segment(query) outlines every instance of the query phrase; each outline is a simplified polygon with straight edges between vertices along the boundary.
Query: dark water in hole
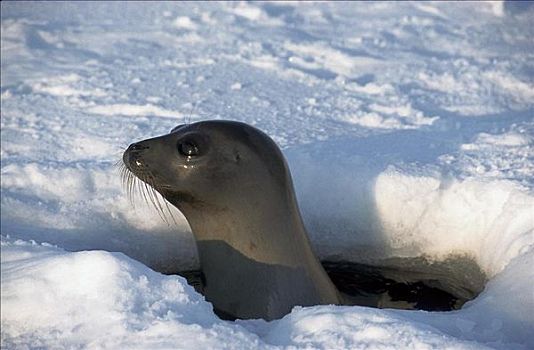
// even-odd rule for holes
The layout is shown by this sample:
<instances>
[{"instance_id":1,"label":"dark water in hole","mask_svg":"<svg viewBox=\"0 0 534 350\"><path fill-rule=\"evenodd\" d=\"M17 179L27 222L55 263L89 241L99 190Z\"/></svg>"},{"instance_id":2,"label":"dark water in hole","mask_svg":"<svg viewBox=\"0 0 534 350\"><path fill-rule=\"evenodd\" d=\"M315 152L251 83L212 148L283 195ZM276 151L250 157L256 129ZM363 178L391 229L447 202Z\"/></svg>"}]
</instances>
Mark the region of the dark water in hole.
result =
<instances>
[{"instance_id":1,"label":"dark water in hole","mask_svg":"<svg viewBox=\"0 0 534 350\"><path fill-rule=\"evenodd\" d=\"M466 302L476 297L483 289L487 279L474 260L463 256L456 256L440 262L432 262L423 257L413 258L390 258L371 265L344 261L321 261L323 266L337 288L343 295L347 305L361 305L382 308L413 309L432 311L448 311L458 309ZM200 270L179 272L197 291L202 293L202 279Z\"/></svg>"}]
</instances>

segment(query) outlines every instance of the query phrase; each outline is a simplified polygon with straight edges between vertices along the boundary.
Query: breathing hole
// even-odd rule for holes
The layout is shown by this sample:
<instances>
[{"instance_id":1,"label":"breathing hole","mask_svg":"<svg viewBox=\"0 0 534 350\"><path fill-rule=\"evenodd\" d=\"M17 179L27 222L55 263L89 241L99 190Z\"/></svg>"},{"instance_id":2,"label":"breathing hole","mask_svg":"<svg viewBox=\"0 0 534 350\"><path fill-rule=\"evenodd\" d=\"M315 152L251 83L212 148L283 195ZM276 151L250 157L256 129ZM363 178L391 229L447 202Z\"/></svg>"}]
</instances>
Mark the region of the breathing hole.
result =
<instances>
[{"instance_id":1,"label":"breathing hole","mask_svg":"<svg viewBox=\"0 0 534 350\"><path fill-rule=\"evenodd\" d=\"M323 266L333 282L341 293L345 294L347 300L350 304L386 308L434 311L449 311L459 309L468 301L473 299L481 293L487 281L487 277L473 259L465 256L453 256L443 261L433 262L423 257L411 258L392 258L373 265L339 261L322 261Z\"/></svg>"},{"instance_id":2,"label":"breathing hole","mask_svg":"<svg viewBox=\"0 0 534 350\"><path fill-rule=\"evenodd\" d=\"M387 308L434 311L449 311L459 309L468 301L474 299L483 289L487 281L487 277L472 258L461 256L454 256L440 262L433 262L423 257L411 258L395 258L384 260L376 264L364 264L345 261L321 261L323 266L334 284L342 294L347 305L357 305L381 308ZM180 272L197 291L202 293L203 285L202 274L200 270Z\"/></svg>"}]
</instances>

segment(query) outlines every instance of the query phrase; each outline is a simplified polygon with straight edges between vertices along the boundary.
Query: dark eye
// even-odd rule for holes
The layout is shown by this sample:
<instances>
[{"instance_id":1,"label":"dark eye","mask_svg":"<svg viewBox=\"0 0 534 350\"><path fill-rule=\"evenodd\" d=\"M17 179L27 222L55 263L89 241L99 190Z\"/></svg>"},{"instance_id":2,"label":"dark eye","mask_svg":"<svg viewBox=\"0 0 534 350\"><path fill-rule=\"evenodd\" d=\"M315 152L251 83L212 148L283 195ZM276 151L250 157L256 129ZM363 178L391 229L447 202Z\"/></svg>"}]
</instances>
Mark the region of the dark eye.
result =
<instances>
[{"instance_id":1,"label":"dark eye","mask_svg":"<svg viewBox=\"0 0 534 350\"><path fill-rule=\"evenodd\" d=\"M199 150L198 146L194 141L190 140L185 140L178 143L178 150L181 155L189 157L195 156L199 154Z\"/></svg>"}]
</instances>

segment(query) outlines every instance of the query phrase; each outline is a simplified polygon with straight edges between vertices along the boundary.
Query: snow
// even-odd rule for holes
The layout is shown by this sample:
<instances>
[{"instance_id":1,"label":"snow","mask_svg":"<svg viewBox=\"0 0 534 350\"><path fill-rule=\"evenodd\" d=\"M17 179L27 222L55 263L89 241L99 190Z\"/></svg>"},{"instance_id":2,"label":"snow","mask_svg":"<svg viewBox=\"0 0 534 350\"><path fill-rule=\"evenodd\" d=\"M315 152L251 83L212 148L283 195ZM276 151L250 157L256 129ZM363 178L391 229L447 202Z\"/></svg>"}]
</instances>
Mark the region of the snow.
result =
<instances>
[{"instance_id":1,"label":"snow","mask_svg":"<svg viewBox=\"0 0 534 350\"><path fill-rule=\"evenodd\" d=\"M134 116L148 116L146 115L164 117L179 118L184 116L181 113L164 109L156 106L152 104L138 105L130 104L113 104L111 105L103 105L91 107L86 110L90 113L95 114L112 116L117 115Z\"/></svg>"},{"instance_id":2,"label":"snow","mask_svg":"<svg viewBox=\"0 0 534 350\"><path fill-rule=\"evenodd\" d=\"M2 240L2 346L7 348L30 347L62 348L67 347L110 348L123 347L140 349L154 347L167 348L200 346L204 348L214 348L220 342L236 336L242 347L258 345L257 337L246 333L238 327L223 323L213 314L211 306L185 282L184 278L176 276L169 277L156 273L145 266L121 254L101 251L89 251L69 253L55 247L19 241L6 241Z\"/></svg>"},{"instance_id":3,"label":"snow","mask_svg":"<svg viewBox=\"0 0 534 350\"><path fill-rule=\"evenodd\" d=\"M1 344L3 348L243 348L392 349L405 348L526 349L534 347L534 271L534 158L533 7L506 2L464 3L291 3L186 3L2 2L1 43L2 58L1 77ZM116 165L127 145L135 141L165 133L178 124L208 119L242 120L264 130L280 145L289 162L300 206L313 245L320 257L378 264L390 258L423 256L440 262L455 254L473 258L489 279L484 291L460 310L440 313L341 306L298 307L280 321L220 321L209 304L179 276L159 274L198 267L194 241L183 215L173 209L176 224L169 225L138 198L131 204L122 188Z\"/></svg>"},{"instance_id":4,"label":"snow","mask_svg":"<svg viewBox=\"0 0 534 350\"><path fill-rule=\"evenodd\" d=\"M469 340L460 340L445 334L436 327L428 324L429 313L405 313L360 307L321 306L310 308L296 307L291 314L276 322L254 321L239 321L235 323L220 320L213 314L211 305L190 287L182 277L161 275L122 254L99 251L68 252L46 244L2 238L2 345L7 348L34 347L112 348L123 347L136 349L151 348L226 348L241 349L260 348L264 349L285 347L342 349L351 348L395 349L400 348L481 349L486 347ZM461 326L455 328L466 338L473 334L474 323L467 314L466 319L455 316L450 316ZM479 331L493 339L504 324L494 323L480 326ZM523 325L517 322L508 332L515 332Z\"/></svg>"}]
</instances>

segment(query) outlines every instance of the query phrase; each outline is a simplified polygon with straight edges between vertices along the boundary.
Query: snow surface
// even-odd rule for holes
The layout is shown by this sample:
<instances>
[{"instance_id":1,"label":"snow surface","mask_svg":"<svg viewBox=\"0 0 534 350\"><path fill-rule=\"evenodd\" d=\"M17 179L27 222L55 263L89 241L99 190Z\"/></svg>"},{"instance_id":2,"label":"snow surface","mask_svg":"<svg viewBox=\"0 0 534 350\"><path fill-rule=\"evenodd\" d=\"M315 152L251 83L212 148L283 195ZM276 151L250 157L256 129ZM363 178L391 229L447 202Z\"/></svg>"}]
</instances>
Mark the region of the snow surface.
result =
<instances>
[{"instance_id":1,"label":"snow surface","mask_svg":"<svg viewBox=\"0 0 534 350\"><path fill-rule=\"evenodd\" d=\"M534 10L530 3L292 3L191 3L1 2L1 268L1 347L6 348L195 348L444 349L526 349L534 347L534 119ZM171 272L198 267L194 243L186 220L175 210L177 225L166 225L152 208L137 200L134 208L122 190L116 165L128 143L167 132L179 123L218 118L244 121L262 129L276 140L289 160L302 213L316 251L323 258L375 263L387 258L424 256L440 261L455 253L473 257L490 279L483 293L457 311L441 313L332 306L297 308L281 320L268 323L260 320L230 322L218 320L208 303L179 276L165 276L152 270Z\"/></svg>"}]
</instances>

